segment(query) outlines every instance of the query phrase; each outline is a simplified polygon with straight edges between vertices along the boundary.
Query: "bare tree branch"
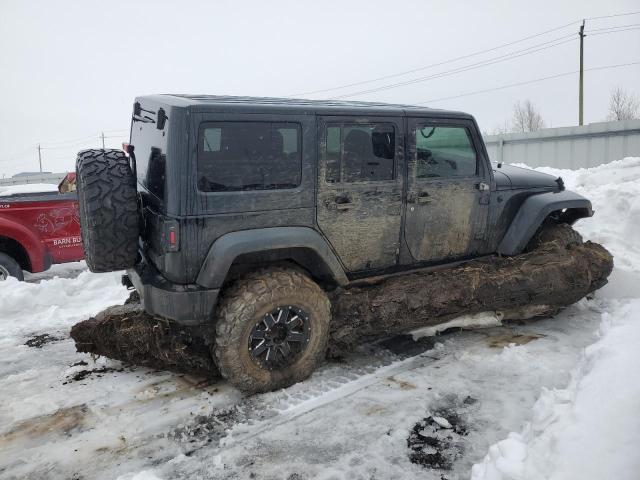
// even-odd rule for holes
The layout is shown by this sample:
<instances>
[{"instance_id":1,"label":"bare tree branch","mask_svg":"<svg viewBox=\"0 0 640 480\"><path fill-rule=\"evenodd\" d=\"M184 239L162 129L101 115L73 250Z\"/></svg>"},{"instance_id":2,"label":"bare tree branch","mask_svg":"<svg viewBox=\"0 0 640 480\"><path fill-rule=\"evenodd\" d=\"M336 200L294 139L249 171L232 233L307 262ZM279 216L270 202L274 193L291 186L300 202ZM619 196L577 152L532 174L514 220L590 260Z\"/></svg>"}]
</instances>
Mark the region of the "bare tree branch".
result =
<instances>
[{"instance_id":1,"label":"bare tree branch","mask_svg":"<svg viewBox=\"0 0 640 480\"><path fill-rule=\"evenodd\" d=\"M640 101L637 96L626 91L620 87L617 87L612 90L610 97L609 112L607 119L614 121L636 119L640 118L639 112L640 110Z\"/></svg>"},{"instance_id":2,"label":"bare tree branch","mask_svg":"<svg viewBox=\"0 0 640 480\"><path fill-rule=\"evenodd\" d=\"M514 107L512 125L512 131L517 132L530 132L537 131L545 127L545 124L540 114L536 110L536 109L530 100L527 100L522 103L518 102Z\"/></svg>"}]
</instances>

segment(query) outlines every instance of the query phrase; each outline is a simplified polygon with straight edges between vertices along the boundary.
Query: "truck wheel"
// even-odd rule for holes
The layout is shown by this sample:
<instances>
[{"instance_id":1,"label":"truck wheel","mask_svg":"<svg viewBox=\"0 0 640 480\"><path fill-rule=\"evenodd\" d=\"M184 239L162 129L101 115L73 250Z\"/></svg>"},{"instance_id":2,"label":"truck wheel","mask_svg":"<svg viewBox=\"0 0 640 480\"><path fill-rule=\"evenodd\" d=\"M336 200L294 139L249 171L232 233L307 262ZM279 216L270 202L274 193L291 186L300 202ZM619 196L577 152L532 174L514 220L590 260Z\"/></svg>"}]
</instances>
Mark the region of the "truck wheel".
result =
<instances>
[{"instance_id":1,"label":"truck wheel","mask_svg":"<svg viewBox=\"0 0 640 480\"><path fill-rule=\"evenodd\" d=\"M578 245L583 243L582 236L569 225L564 223L546 222L532 240L529 245L528 251L532 250L546 243L554 242L565 248L574 245Z\"/></svg>"},{"instance_id":2,"label":"truck wheel","mask_svg":"<svg viewBox=\"0 0 640 480\"><path fill-rule=\"evenodd\" d=\"M128 159L121 150L83 150L78 155L76 165L80 223L86 262L92 272L105 272L123 270L136 264L138 252L139 220L136 183Z\"/></svg>"},{"instance_id":3,"label":"truck wheel","mask_svg":"<svg viewBox=\"0 0 640 480\"><path fill-rule=\"evenodd\" d=\"M11 276L16 278L20 281L24 280L23 272L20 266L13 258L6 254L0 252L0 281L8 280L6 279Z\"/></svg>"},{"instance_id":4,"label":"truck wheel","mask_svg":"<svg viewBox=\"0 0 640 480\"><path fill-rule=\"evenodd\" d=\"M308 277L293 269L273 268L252 273L235 283L224 295L218 309L215 344L211 347L214 358L221 373L228 381L246 393L265 392L290 386L307 378L324 358L327 346L330 318L330 303L324 291Z\"/></svg>"}]
</instances>

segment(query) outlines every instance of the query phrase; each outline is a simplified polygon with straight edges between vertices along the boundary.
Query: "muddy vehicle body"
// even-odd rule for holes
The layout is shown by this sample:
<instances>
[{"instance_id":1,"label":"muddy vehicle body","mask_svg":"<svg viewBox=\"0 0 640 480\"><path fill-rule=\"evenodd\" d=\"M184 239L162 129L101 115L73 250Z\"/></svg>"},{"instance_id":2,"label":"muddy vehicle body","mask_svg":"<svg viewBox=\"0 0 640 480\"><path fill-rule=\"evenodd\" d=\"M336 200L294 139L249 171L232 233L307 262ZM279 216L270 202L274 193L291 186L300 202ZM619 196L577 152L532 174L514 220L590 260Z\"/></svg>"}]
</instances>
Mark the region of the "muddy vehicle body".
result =
<instances>
[{"instance_id":1,"label":"muddy vehicle body","mask_svg":"<svg viewBox=\"0 0 640 480\"><path fill-rule=\"evenodd\" d=\"M80 152L77 167L81 222L87 262L93 271L128 270L124 281L136 288L147 313L187 326L214 325L211 351L222 374L245 391L263 391L288 385L307 377L324 354L331 309L325 292L415 270L446 266L488 255L513 255L523 252L543 225L573 224L577 219L593 215L589 200L565 189L560 178L510 166L492 167L474 117L464 113L407 106L370 103L179 95L154 95L135 99L130 142L122 151L91 150Z\"/></svg>"}]
</instances>

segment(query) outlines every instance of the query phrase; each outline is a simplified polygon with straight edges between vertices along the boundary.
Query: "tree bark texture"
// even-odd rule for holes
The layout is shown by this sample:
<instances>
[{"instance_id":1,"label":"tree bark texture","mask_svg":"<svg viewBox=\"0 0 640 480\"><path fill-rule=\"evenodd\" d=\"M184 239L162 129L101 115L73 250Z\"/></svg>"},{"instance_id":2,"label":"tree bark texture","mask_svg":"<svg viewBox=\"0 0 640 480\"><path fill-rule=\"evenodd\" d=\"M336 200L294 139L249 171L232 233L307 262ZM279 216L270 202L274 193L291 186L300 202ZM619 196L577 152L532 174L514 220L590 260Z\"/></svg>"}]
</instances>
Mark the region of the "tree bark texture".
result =
<instances>
[{"instance_id":1,"label":"tree bark texture","mask_svg":"<svg viewBox=\"0 0 640 480\"><path fill-rule=\"evenodd\" d=\"M518 319L550 315L588 295L604 285L613 267L612 255L603 247L591 242L568 246L552 241L541 245L534 250L515 257L492 257L468 262L458 267L434 271L405 274L330 292L332 316L328 355L335 357L352 350L356 344L445 322L457 316L485 312L497 312L503 319ZM152 368L210 376L218 373L207 346L213 340L212 327L186 328L149 316L136 301L121 306L111 307L96 316L75 325L70 332L78 350Z\"/></svg>"}]
</instances>

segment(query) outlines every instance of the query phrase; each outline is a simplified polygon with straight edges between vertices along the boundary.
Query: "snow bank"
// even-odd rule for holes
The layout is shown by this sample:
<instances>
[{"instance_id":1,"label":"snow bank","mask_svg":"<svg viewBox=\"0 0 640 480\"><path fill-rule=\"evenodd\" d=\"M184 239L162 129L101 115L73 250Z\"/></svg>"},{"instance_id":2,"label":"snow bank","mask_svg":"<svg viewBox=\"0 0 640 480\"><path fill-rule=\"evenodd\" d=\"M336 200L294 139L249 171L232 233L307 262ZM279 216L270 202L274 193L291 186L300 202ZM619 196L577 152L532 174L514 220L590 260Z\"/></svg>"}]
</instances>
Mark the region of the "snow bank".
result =
<instances>
[{"instance_id":1,"label":"snow bank","mask_svg":"<svg viewBox=\"0 0 640 480\"><path fill-rule=\"evenodd\" d=\"M20 336L40 329L46 331L58 328L67 329L78 321L83 320L109 306L122 303L128 296L129 292L121 284L121 272L113 272L105 274L95 274L84 270L74 278L62 278L57 276L50 279L42 280L38 283L20 282L11 277L2 283L0 298L0 339L0 344L12 340L19 341ZM64 275L64 268L57 268L56 273ZM78 268L78 264L71 264L68 268ZM25 322L27 316L29 321Z\"/></svg>"},{"instance_id":2,"label":"snow bank","mask_svg":"<svg viewBox=\"0 0 640 480\"><path fill-rule=\"evenodd\" d=\"M591 168L574 170L555 169L546 167L535 168L535 170L564 178L566 189L574 191L590 199L595 213L593 218L577 221L576 228L585 238L604 245L613 253L617 267L640 273L640 242L632 240L640 238L640 157L627 157L627 158Z\"/></svg>"},{"instance_id":3,"label":"snow bank","mask_svg":"<svg viewBox=\"0 0 640 480\"><path fill-rule=\"evenodd\" d=\"M507 438L491 446L483 461L472 467L472 480L558 480L571 478L590 479L616 478L621 480L636 478L640 465L640 372L637 368L640 362L640 249L636 240L640 235L640 158L627 158L611 163L577 171L540 168L535 170L563 177L568 188L586 196L592 201L595 212L594 218L578 222L576 228L587 239L602 243L614 254L615 268L608 285L596 294L599 298L606 299L613 308L602 316L600 339L585 350L581 360L573 372L569 386L562 390L543 390L533 409L531 419L520 433L510 433Z\"/></svg>"},{"instance_id":4,"label":"snow bank","mask_svg":"<svg viewBox=\"0 0 640 480\"><path fill-rule=\"evenodd\" d=\"M640 462L638 447L640 443L640 372L637 367L640 363L640 300L635 299L620 306L612 312L603 314L602 338L586 349L582 360L574 370L570 384L565 390L544 390L533 409L533 417L521 433L510 433L508 438L493 445L482 463L473 466L471 480L536 480L540 479L559 480L572 478L587 479L615 478L620 480L637 478Z\"/></svg>"},{"instance_id":5,"label":"snow bank","mask_svg":"<svg viewBox=\"0 0 640 480\"><path fill-rule=\"evenodd\" d=\"M477 314L463 315L441 324L419 328L410 332L414 340L423 337L434 336L451 328L463 328L467 329L480 328L486 328L501 325L503 315L498 312L482 312Z\"/></svg>"},{"instance_id":6,"label":"snow bank","mask_svg":"<svg viewBox=\"0 0 640 480\"><path fill-rule=\"evenodd\" d=\"M0 186L0 196L8 196L18 194L34 193L53 192L58 192L58 186L53 184L49 184L33 183L35 184L12 185Z\"/></svg>"},{"instance_id":7,"label":"snow bank","mask_svg":"<svg viewBox=\"0 0 640 480\"><path fill-rule=\"evenodd\" d=\"M115 480L162 480L156 476L152 471L145 470L135 474L128 474L120 476Z\"/></svg>"}]
</instances>

